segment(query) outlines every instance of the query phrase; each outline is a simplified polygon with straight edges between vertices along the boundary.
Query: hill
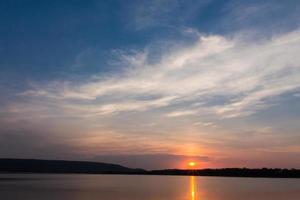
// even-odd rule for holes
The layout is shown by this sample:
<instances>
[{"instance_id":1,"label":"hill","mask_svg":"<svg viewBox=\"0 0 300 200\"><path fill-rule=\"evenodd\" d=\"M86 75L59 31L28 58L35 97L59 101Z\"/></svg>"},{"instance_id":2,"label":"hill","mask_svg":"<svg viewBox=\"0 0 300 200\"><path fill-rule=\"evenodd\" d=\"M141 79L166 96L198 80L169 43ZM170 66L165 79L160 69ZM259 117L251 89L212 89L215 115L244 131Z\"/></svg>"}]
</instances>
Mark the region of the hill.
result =
<instances>
[{"instance_id":1,"label":"hill","mask_svg":"<svg viewBox=\"0 0 300 200\"><path fill-rule=\"evenodd\" d=\"M0 172L6 172L15 173L19 172L28 173L133 173L142 172L142 169L133 169L125 167L120 165L105 163L94 162L82 161L76 161L54 160L49 160L27 159L14 159L4 158L0 160Z\"/></svg>"},{"instance_id":2,"label":"hill","mask_svg":"<svg viewBox=\"0 0 300 200\"><path fill-rule=\"evenodd\" d=\"M148 175L170 175L193 176L211 176L234 177L258 177L281 178L300 178L300 169L263 168L259 169L239 168L208 169L182 170L184 169L174 169L152 170L148 171L141 169L134 169L115 164L103 163L98 162L80 161L51 160L26 159L16 159L4 158L0 160L0 173L74 173L97 174L125 174Z\"/></svg>"}]
</instances>

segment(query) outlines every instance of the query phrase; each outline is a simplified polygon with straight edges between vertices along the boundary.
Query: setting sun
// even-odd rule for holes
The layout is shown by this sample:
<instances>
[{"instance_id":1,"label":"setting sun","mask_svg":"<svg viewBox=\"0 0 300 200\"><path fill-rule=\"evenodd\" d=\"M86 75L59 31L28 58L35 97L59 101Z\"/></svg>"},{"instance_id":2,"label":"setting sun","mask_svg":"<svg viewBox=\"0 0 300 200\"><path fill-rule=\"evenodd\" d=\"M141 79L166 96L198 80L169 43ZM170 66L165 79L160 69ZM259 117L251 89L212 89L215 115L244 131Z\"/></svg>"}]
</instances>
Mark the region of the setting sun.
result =
<instances>
[{"instance_id":1,"label":"setting sun","mask_svg":"<svg viewBox=\"0 0 300 200\"><path fill-rule=\"evenodd\" d=\"M196 163L191 161L191 162L188 163L189 168L190 167L194 167L196 164Z\"/></svg>"}]
</instances>

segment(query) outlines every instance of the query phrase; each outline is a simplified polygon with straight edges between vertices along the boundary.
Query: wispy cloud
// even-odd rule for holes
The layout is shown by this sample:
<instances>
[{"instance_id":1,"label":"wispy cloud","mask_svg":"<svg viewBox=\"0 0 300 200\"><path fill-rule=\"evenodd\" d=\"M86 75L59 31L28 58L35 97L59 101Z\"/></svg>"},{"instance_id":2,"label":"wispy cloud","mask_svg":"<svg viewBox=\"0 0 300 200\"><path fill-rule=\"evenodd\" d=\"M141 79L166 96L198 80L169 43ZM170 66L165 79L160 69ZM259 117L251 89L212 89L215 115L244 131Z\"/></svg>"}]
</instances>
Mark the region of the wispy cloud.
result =
<instances>
[{"instance_id":1,"label":"wispy cloud","mask_svg":"<svg viewBox=\"0 0 300 200\"><path fill-rule=\"evenodd\" d=\"M88 116L110 114L131 111L149 112L154 109L165 107L170 109L165 115L169 117L192 115L200 115L205 112L223 118L228 118L249 115L273 105L268 100L273 97L296 90L300 87L300 58L297 54L300 50L300 29L295 31L275 36L269 39L248 40L239 35L232 38L228 38L218 35L201 36L193 45L181 47L166 53L155 63L149 63L147 51L143 51L133 56L123 55L126 70L119 74L102 75L97 78L77 83L66 81L57 81L44 85L36 85L31 89L23 93L24 98L30 99L26 108L30 108L30 102L38 101L46 107L52 105L61 108L62 112ZM225 100L216 105L211 103L211 99L216 96L223 96Z\"/></svg>"},{"instance_id":2,"label":"wispy cloud","mask_svg":"<svg viewBox=\"0 0 300 200\"><path fill-rule=\"evenodd\" d=\"M183 111L177 111L171 112L166 114L167 117L178 117L182 116L193 115L197 114L197 112L193 110L185 110Z\"/></svg>"}]
</instances>

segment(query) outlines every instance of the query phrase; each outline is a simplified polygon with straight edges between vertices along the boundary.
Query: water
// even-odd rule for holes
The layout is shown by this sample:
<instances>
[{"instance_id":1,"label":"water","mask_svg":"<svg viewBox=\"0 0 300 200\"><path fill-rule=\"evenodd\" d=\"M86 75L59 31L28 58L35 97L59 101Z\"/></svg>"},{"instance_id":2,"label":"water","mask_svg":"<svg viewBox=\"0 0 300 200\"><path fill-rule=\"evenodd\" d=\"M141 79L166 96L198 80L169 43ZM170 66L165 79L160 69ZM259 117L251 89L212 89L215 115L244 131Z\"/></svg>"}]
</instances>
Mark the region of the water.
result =
<instances>
[{"instance_id":1,"label":"water","mask_svg":"<svg viewBox=\"0 0 300 200\"><path fill-rule=\"evenodd\" d=\"M0 199L7 200L67 200L296 200L300 199L300 179L279 179L257 178L234 178L212 177L165 176L119 175L58 175L20 174L14 175L4 174L0 174Z\"/></svg>"}]
</instances>

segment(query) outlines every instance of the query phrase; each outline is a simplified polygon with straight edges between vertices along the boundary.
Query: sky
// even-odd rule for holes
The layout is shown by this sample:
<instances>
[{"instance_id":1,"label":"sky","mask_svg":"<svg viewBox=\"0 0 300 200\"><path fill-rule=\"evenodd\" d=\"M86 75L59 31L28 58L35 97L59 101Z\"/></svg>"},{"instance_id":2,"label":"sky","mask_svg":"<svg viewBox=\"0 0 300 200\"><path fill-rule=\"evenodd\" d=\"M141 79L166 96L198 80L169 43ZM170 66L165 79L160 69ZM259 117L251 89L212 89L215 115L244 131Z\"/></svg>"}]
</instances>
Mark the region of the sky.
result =
<instances>
[{"instance_id":1,"label":"sky","mask_svg":"<svg viewBox=\"0 0 300 200\"><path fill-rule=\"evenodd\" d=\"M131 167L150 169L175 168L185 168L188 161L196 161L197 168L258 167L300 168L300 2L293 0L273 0L267 1L251 0L144 0L102 0L58 0L0 0L0 157L11 158L25 158L83 160L116 163Z\"/></svg>"}]
</instances>

